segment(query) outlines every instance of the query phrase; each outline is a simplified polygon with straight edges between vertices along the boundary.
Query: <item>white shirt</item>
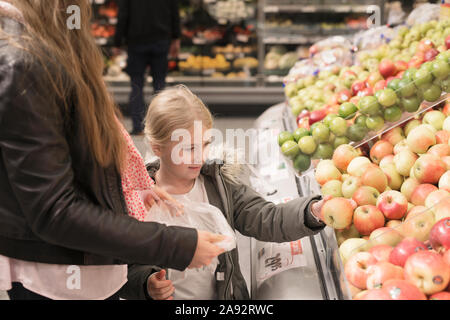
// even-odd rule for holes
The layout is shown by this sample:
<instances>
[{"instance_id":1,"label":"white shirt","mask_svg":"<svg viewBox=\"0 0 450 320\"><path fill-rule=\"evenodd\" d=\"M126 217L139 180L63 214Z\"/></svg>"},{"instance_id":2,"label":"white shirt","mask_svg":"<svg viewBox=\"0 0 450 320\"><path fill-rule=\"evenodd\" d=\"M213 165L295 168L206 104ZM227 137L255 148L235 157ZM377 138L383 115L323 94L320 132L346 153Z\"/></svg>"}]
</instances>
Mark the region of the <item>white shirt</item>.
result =
<instances>
[{"instance_id":1,"label":"white shirt","mask_svg":"<svg viewBox=\"0 0 450 320\"><path fill-rule=\"evenodd\" d=\"M174 300L216 300L217 296L215 275L209 268L202 268L198 269L187 269L182 272L173 269L169 269L168 275L168 279L172 281L175 288L175 291L173 295ZM182 200L183 197L187 197L189 200L197 202L209 203L204 183L203 177L200 175L196 180L194 186L190 192L184 195L171 195L177 200ZM196 216L191 216L190 219L195 220Z\"/></svg>"}]
</instances>

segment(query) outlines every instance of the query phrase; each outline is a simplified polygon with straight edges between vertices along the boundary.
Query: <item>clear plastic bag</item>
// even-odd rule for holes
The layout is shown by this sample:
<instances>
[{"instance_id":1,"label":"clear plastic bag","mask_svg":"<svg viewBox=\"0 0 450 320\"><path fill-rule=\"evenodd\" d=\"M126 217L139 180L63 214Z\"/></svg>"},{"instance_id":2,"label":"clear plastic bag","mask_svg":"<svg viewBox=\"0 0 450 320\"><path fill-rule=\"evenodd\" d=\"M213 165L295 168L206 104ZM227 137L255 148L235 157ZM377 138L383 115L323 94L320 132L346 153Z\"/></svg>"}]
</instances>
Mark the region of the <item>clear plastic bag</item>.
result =
<instances>
[{"instance_id":1,"label":"clear plastic bag","mask_svg":"<svg viewBox=\"0 0 450 320\"><path fill-rule=\"evenodd\" d=\"M184 207L184 214L178 216L171 214L167 208L161 207L154 205L146 214L145 221L161 223L170 226L176 226L187 227L222 235L227 236L224 240L215 244L226 251L230 251L236 248L236 236L234 231L231 227L221 211L217 208L207 203L195 202L190 200L186 197L182 197L177 199ZM213 262L205 268L209 270L214 274L219 261L216 257Z\"/></svg>"}]
</instances>

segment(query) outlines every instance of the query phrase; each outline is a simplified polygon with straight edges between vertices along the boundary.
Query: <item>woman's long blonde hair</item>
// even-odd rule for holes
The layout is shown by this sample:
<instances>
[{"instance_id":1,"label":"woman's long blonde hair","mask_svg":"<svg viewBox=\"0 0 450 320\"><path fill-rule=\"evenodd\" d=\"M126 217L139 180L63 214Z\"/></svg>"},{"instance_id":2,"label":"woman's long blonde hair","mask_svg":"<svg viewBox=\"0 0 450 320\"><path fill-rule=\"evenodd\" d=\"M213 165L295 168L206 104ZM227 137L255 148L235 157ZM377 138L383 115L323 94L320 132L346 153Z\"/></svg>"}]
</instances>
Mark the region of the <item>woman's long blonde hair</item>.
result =
<instances>
[{"instance_id":1,"label":"woman's long blonde hair","mask_svg":"<svg viewBox=\"0 0 450 320\"><path fill-rule=\"evenodd\" d=\"M93 157L102 167L114 166L121 171L125 157L126 146L117 119L120 114L102 78L104 67L103 55L92 37L90 25L92 13L89 0L7 0L20 10L24 18L26 31L18 41L13 40L9 36L9 40L30 54L33 61L37 61L44 69L44 83L48 83L50 87L48 91L52 93L55 99L63 101L65 105L65 118L70 117L69 103L73 105L82 129ZM67 20L70 16L66 11L70 5L76 5L80 8L81 28L72 30L67 27Z\"/></svg>"},{"instance_id":2,"label":"woman's long blonde hair","mask_svg":"<svg viewBox=\"0 0 450 320\"><path fill-rule=\"evenodd\" d=\"M155 96L150 105L145 120L145 135L150 144L154 146L161 146L170 141L174 131L178 129L189 129L193 126L195 121L201 121L203 126L210 130L213 127L214 119L210 111L201 100L184 85L179 85L164 90ZM237 160L236 161L224 162L221 167L221 171L226 179L232 183L238 183L238 177L241 171L241 167L237 164ZM225 153L221 160L230 159Z\"/></svg>"}]
</instances>

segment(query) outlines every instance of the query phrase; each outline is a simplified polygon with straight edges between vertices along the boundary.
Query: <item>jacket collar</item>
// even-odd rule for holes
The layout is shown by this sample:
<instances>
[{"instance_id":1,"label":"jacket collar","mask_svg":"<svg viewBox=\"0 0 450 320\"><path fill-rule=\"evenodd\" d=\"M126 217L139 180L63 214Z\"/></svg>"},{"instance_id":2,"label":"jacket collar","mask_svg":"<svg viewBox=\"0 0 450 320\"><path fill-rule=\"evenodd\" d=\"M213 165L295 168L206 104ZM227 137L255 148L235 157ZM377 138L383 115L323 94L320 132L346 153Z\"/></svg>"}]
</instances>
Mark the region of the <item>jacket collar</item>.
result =
<instances>
[{"instance_id":1,"label":"jacket collar","mask_svg":"<svg viewBox=\"0 0 450 320\"><path fill-rule=\"evenodd\" d=\"M220 168L222 165L220 160L214 159L216 160L207 160L203 166L201 170L201 173L206 176L213 178L216 178L217 173L218 173ZM148 173L153 180L155 180L155 176L160 167L160 160L158 159L146 165Z\"/></svg>"}]
</instances>

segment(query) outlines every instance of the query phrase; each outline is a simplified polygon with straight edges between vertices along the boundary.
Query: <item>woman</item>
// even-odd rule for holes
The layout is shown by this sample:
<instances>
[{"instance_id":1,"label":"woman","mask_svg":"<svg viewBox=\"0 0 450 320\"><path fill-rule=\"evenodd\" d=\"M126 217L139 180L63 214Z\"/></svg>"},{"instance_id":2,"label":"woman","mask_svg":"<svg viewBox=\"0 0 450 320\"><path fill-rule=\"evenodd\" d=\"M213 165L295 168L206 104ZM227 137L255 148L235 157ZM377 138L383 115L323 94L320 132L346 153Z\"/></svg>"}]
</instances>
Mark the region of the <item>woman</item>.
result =
<instances>
[{"instance_id":1,"label":"woman","mask_svg":"<svg viewBox=\"0 0 450 320\"><path fill-rule=\"evenodd\" d=\"M102 79L103 58L90 33L90 5L88 0L76 1L81 13L81 29L69 30L66 25L68 7L73 4L73 0L12 0L0 2L0 199L0 290L8 290L11 299L117 299L122 286L126 297L127 280L141 289L132 297L148 298L147 279L152 267L137 266L140 272L128 274L126 264L160 265L182 270L209 264L213 258L222 252L213 242L219 240L215 235L186 228L168 227L154 223L143 223L128 215L129 207L122 190L129 187L124 178L132 145L128 144L117 117L118 113ZM146 190L141 190L147 204L152 204L158 197L151 198L152 185ZM155 192L164 200L170 200L167 194L154 187ZM131 190L127 190L135 196L132 200L139 201Z\"/></svg>"}]
</instances>

